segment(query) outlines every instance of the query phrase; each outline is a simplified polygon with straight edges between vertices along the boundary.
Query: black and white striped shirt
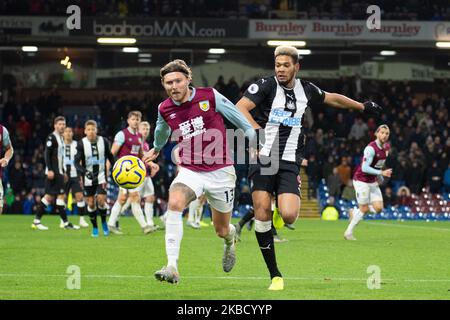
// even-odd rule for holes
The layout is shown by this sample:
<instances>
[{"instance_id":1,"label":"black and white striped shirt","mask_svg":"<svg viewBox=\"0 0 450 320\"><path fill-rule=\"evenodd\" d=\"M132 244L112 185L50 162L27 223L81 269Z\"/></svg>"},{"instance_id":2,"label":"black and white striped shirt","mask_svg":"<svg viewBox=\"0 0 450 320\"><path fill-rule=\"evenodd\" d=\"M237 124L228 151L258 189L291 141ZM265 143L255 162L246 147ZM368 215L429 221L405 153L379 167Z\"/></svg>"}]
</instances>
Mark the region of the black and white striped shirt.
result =
<instances>
[{"instance_id":1,"label":"black and white striped shirt","mask_svg":"<svg viewBox=\"0 0 450 320\"><path fill-rule=\"evenodd\" d=\"M76 178L78 177L78 173L76 168L74 164L75 160L75 156L77 152L77 142L72 140L71 144L64 144L64 165L66 173L67 174L69 178Z\"/></svg>"},{"instance_id":2,"label":"black and white striped shirt","mask_svg":"<svg viewBox=\"0 0 450 320\"><path fill-rule=\"evenodd\" d=\"M53 132L47 137L45 150L44 155L46 166L45 173L46 175L48 171L52 171L56 174L64 174L65 170L64 165L64 144L63 137L56 132Z\"/></svg>"},{"instance_id":3,"label":"black and white striped shirt","mask_svg":"<svg viewBox=\"0 0 450 320\"><path fill-rule=\"evenodd\" d=\"M106 160L109 160L112 165L114 163L114 159L111 153L111 147L109 142L105 138L98 136L96 141L92 142L86 137L79 141L77 147L77 152L75 160L75 164L78 170L84 177L84 186L95 186L101 184L106 183ZM91 172L94 179L90 179L86 176L86 172Z\"/></svg>"},{"instance_id":4,"label":"black and white striped shirt","mask_svg":"<svg viewBox=\"0 0 450 320\"><path fill-rule=\"evenodd\" d=\"M324 103L325 92L320 89L310 82L296 78L294 87L290 89L279 84L275 76L261 79L249 86L244 96L251 100L257 106L250 112L255 120L265 130L265 141L264 145L260 151L260 155L267 156L278 156L279 159L289 162L301 163L301 150L303 143L303 136L301 132L303 116L307 107L316 104Z\"/></svg>"}]
</instances>

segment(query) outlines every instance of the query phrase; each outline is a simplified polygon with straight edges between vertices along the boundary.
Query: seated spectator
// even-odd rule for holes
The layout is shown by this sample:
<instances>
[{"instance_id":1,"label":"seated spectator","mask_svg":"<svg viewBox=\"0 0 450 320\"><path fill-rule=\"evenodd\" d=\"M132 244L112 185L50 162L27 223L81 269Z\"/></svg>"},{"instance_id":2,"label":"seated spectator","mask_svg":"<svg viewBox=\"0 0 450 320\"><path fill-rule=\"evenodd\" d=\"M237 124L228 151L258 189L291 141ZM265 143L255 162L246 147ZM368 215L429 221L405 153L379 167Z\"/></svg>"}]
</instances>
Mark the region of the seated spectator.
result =
<instances>
[{"instance_id":1,"label":"seated spectator","mask_svg":"<svg viewBox=\"0 0 450 320\"><path fill-rule=\"evenodd\" d=\"M408 187L404 186L403 186L401 187L400 187L397 193L397 205L402 206L410 206L412 202L411 197L411 193Z\"/></svg>"},{"instance_id":2,"label":"seated spectator","mask_svg":"<svg viewBox=\"0 0 450 320\"><path fill-rule=\"evenodd\" d=\"M397 201L396 196L393 192L392 188L390 187L386 187L386 188L384 191L383 199L385 207L395 206L397 205Z\"/></svg>"},{"instance_id":3,"label":"seated spectator","mask_svg":"<svg viewBox=\"0 0 450 320\"><path fill-rule=\"evenodd\" d=\"M337 167L335 167L332 174L327 177L327 184L329 196L332 197L336 198L340 196L342 182Z\"/></svg>"},{"instance_id":4,"label":"seated spectator","mask_svg":"<svg viewBox=\"0 0 450 320\"><path fill-rule=\"evenodd\" d=\"M356 200L356 195L355 190L353 186L353 181L349 179L346 185L343 190L341 198L345 200L350 201Z\"/></svg>"},{"instance_id":5,"label":"seated spectator","mask_svg":"<svg viewBox=\"0 0 450 320\"><path fill-rule=\"evenodd\" d=\"M337 167L340 178L343 186L346 186L351 178L351 168L348 164L347 158L346 157L342 157L341 162L341 164Z\"/></svg>"},{"instance_id":6,"label":"seated spectator","mask_svg":"<svg viewBox=\"0 0 450 320\"><path fill-rule=\"evenodd\" d=\"M429 188L431 193L439 193L441 189L442 183L442 173L438 166L438 164L436 160L432 162L432 167L428 169L427 176Z\"/></svg>"}]
</instances>

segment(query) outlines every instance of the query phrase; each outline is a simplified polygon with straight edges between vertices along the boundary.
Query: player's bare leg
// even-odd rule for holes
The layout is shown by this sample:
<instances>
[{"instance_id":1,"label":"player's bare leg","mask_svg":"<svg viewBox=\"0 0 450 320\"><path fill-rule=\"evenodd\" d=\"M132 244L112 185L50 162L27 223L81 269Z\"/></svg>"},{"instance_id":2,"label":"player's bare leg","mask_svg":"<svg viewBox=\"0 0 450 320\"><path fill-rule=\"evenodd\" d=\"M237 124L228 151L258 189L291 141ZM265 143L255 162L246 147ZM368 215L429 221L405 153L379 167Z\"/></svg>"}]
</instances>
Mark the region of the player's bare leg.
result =
<instances>
[{"instance_id":1,"label":"player's bare leg","mask_svg":"<svg viewBox=\"0 0 450 320\"><path fill-rule=\"evenodd\" d=\"M156 280L165 281L171 283L178 283L180 279L178 271L178 262L180 251L181 242L183 235L183 228L182 213L189 203L196 198L195 192L187 186L181 183L176 183L171 186L169 193L168 208L166 214L165 243L168 262L166 266L154 273Z\"/></svg>"},{"instance_id":2,"label":"player's bare leg","mask_svg":"<svg viewBox=\"0 0 450 320\"><path fill-rule=\"evenodd\" d=\"M211 207L212 211L212 218L216 234L220 237L224 239L224 252L222 260L222 264L224 272L230 272L234 266L236 261L235 246L235 237L236 231L235 227L231 222L231 212L225 213L217 210Z\"/></svg>"}]
</instances>

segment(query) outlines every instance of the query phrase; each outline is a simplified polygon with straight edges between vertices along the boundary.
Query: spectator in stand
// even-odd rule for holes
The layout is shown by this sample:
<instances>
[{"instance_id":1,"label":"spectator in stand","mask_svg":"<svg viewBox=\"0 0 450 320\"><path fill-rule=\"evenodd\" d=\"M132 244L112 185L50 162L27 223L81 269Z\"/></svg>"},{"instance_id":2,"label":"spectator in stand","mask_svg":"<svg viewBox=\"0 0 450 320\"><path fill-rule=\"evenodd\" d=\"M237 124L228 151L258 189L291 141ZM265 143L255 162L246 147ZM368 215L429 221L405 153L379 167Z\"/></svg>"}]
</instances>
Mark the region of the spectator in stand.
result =
<instances>
[{"instance_id":1,"label":"spectator in stand","mask_svg":"<svg viewBox=\"0 0 450 320\"><path fill-rule=\"evenodd\" d=\"M317 191L319 177L320 175L320 168L316 160L315 154L311 154L309 158L307 168L306 166L306 171L308 178L308 200L317 196L316 189Z\"/></svg>"},{"instance_id":2,"label":"spectator in stand","mask_svg":"<svg viewBox=\"0 0 450 320\"><path fill-rule=\"evenodd\" d=\"M402 206L410 206L412 203L411 197L411 193L409 189L405 186L401 187L400 187L397 193L397 205Z\"/></svg>"},{"instance_id":3,"label":"spectator in stand","mask_svg":"<svg viewBox=\"0 0 450 320\"><path fill-rule=\"evenodd\" d=\"M415 194L419 194L423 185L423 170L422 168L417 161L414 161L412 165L408 170L406 176L406 185L410 190L411 192Z\"/></svg>"},{"instance_id":4,"label":"spectator in stand","mask_svg":"<svg viewBox=\"0 0 450 320\"><path fill-rule=\"evenodd\" d=\"M330 174L327 178L327 184L329 196L335 198L339 198L341 193L341 187L342 183L340 177L337 166L333 170L332 174Z\"/></svg>"},{"instance_id":5,"label":"spectator in stand","mask_svg":"<svg viewBox=\"0 0 450 320\"><path fill-rule=\"evenodd\" d=\"M351 180L351 175L352 171L350 166L348 165L347 158L343 157L342 156L341 163L338 167L337 167L341 182L342 182L341 188L347 186L349 181Z\"/></svg>"},{"instance_id":6,"label":"spectator in stand","mask_svg":"<svg viewBox=\"0 0 450 320\"><path fill-rule=\"evenodd\" d=\"M368 128L367 124L363 121L361 117L357 117L354 123L351 128L348 138L349 139L358 141L366 137L368 132Z\"/></svg>"},{"instance_id":7,"label":"spectator in stand","mask_svg":"<svg viewBox=\"0 0 450 320\"><path fill-rule=\"evenodd\" d=\"M391 187L386 187L384 191L383 198L384 205L385 207L392 206L396 206L397 204L397 198Z\"/></svg>"},{"instance_id":8,"label":"spectator in stand","mask_svg":"<svg viewBox=\"0 0 450 320\"><path fill-rule=\"evenodd\" d=\"M444 186L444 192L449 193L450 193L450 163L449 163L447 168L444 174L444 178L443 182Z\"/></svg>"},{"instance_id":9,"label":"spectator in stand","mask_svg":"<svg viewBox=\"0 0 450 320\"><path fill-rule=\"evenodd\" d=\"M353 185L353 181L350 179L345 186L343 190L341 198L348 201L352 201L356 200L356 193Z\"/></svg>"},{"instance_id":10,"label":"spectator in stand","mask_svg":"<svg viewBox=\"0 0 450 320\"><path fill-rule=\"evenodd\" d=\"M14 167L10 170L9 175L9 182L13 191L14 195L18 195L23 191L27 189L26 181L26 177L21 163L19 160L15 160Z\"/></svg>"},{"instance_id":11,"label":"spectator in stand","mask_svg":"<svg viewBox=\"0 0 450 320\"><path fill-rule=\"evenodd\" d=\"M226 89L226 85L224 79L223 75L219 76L217 81L215 85L214 84L214 89L216 89L219 93L224 94L225 94Z\"/></svg>"},{"instance_id":12,"label":"spectator in stand","mask_svg":"<svg viewBox=\"0 0 450 320\"><path fill-rule=\"evenodd\" d=\"M438 163L435 159L432 163L432 166L428 169L426 174L428 182L429 190L432 193L438 193L441 191L442 183L442 171L438 168Z\"/></svg>"}]
</instances>

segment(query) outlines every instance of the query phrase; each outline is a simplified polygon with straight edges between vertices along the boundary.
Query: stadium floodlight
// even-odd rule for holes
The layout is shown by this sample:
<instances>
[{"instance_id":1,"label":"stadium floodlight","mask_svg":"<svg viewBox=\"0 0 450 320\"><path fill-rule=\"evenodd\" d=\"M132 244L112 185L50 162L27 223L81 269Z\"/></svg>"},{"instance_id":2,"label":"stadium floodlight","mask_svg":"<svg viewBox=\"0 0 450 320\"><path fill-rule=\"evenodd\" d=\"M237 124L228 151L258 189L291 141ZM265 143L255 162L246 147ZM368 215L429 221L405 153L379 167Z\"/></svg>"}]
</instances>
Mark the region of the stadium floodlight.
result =
<instances>
[{"instance_id":1,"label":"stadium floodlight","mask_svg":"<svg viewBox=\"0 0 450 320\"><path fill-rule=\"evenodd\" d=\"M152 54L150 53L139 53L139 58L151 58L152 56Z\"/></svg>"},{"instance_id":2,"label":"stadium floodlight","mask_svg":"<svg viewBox=\"0 0 450 320\"><path fill-rule=\"evenodd\" d=\"M227 51L225 49L221 48L210 48L208 52L210 53L208 54L223 54Z\"/></svg>"},{"instance_id":3,"label":"stadium floodlight","mask_svg":"<svg viewBox=\"0 0 450 320\"><path fill-rule=\"evenodd\" d=\"M139 52L139 48L137 47L124 47L122 50L122 52L127 53L137 53Z\"/></svg>"},{"instance_id":4,"label":"stadium floodlight","mask_svg":"<svg viewBox=\"0 0 450 320\"><path fill-rule=\"evenodd\" d=\"M276 40L269 40L268 42L267 40L267 45L272 46L289 46L298 47L302 47L306 46L306 42L304 41L294 41Z\"/></svg>"},{"instance_id":5,"label":"stadium floodlight","mask_svg":"<svg viewBox=\"0 0 450 320\"><path fill-rule=\"evenodd\" d=\"M442 41L440 42L436 42L436 47L441 48L450 48L450 41L445 41L447 42Z\"/></svg>"},{"instance_id":6,"label":"stadium floodlight","mask_svg":"<svg viewBox=\"0 0 450 320\"><path fill-rule=\"evenodd\" d=\"M115 44L119 45L128 44L134 44L136 43L136 39L134 38L98 38L97 41L100 44Z\"/></svg>"},{"instance_id":7,"label":"stadium floodlight","mask_svg":"<svg viewBox=\"0 0 450 320\"><path fill-rule=\"evenodd\" d=\"M36 52L38 51L38 47L36 46L22 46L22 48L21 48L23 52Z\"/></svg>"},{"instance_id":8,"label":"stadium floodlight","mask_svg":"<svg viewBox=\"0 0 450 320\"><path fill-rule=\"evenodd\" d=\"M153 60L146 58L141 58L137 60L139 61L137 62L142 63L149 63Z\"/></svg>"},{"instance_id":9,"label":"stadium floodlight","mask_svg":"<svg viewBox=\"0 0 450 320\"><path fill-rule=\"evenodd\" d=\"M307 49L300 49L298 50L297 50L299 55L310 55L312 53L311 50Z\"/></svg>"},{"instance_id":10,"label":"stadium floodlight","mask_svg":"<svg viewBox=\"0 0 450 320\"><path fill-rule=\"evenodd\" d=\"M396 55L396 51L388 50L384 50L380 52L380 55L385 56L392 56Z\"/></svg>"},{"instance_id":11,"label":"stadium floodlight","mask_svg":"<svg viewBox=\"0 0 450 320\"><path fill-rule=\"evenodd\" d=\"M205 59L205 63L209 63L210 64L214 63L218 63L218 60L216 59Z\"/></svg>"}]
</instances>

